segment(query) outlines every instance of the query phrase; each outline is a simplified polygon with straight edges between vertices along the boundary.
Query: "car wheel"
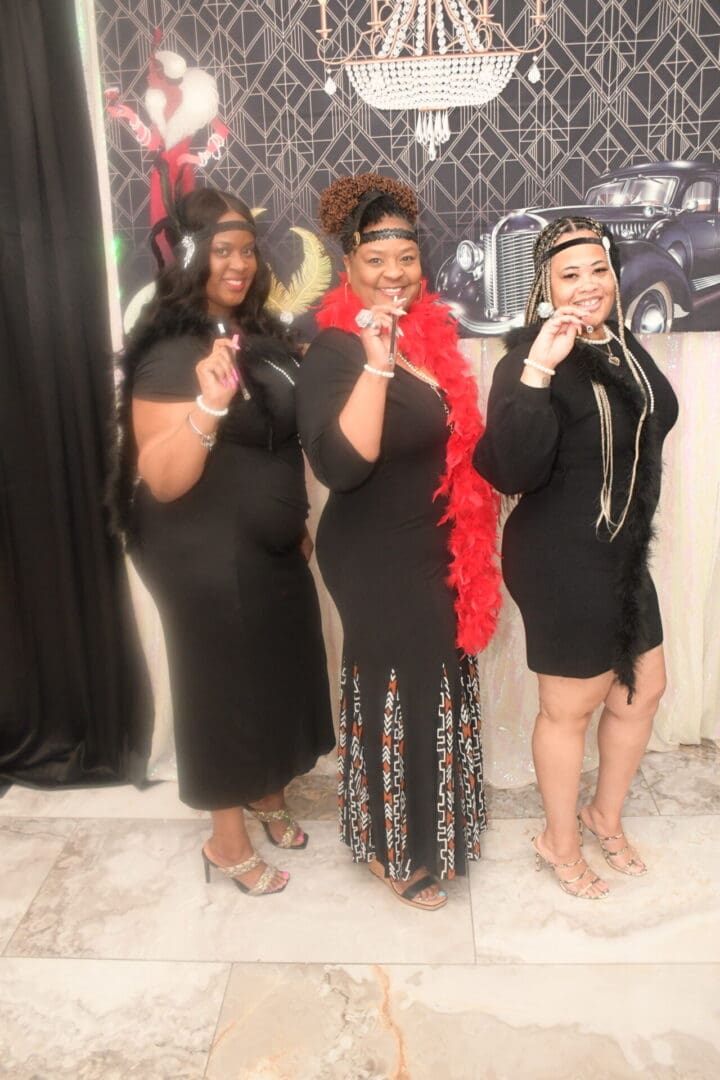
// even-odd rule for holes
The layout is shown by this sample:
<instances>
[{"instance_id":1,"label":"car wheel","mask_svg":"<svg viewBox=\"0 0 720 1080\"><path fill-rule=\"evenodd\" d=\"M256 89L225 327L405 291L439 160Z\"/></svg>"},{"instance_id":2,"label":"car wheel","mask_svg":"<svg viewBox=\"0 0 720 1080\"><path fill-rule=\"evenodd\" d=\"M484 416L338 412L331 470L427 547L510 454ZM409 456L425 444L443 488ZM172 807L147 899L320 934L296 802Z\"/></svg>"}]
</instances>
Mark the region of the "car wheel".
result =
<instances>
[{"instance_id":1,"label":"car wheel","mask_svg":"<svg viewBox=\"0 0 720 1080\"><path fill-rule=\"evenodd\" d=\"M673 308L673 302L668 287L661 281L648 287L631 302L626 311L625 322L633 333L660 333L669 332L672 326Z\"/></svg>"}]
</instances>

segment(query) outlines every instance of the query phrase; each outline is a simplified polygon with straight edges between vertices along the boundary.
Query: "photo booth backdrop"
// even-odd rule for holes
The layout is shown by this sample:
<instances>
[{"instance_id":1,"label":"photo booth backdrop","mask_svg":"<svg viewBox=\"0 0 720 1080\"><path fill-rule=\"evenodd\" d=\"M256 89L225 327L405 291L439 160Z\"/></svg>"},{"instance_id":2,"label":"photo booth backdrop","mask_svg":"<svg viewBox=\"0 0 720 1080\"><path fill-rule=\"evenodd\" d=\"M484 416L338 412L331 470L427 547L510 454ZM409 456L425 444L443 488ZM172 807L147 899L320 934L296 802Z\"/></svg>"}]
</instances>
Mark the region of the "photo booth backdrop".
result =
<instances>
[{"instance_id":1,"label":"photo booth backdrop","mask_svg":"<svg viewBox=\"0 0 720 1080\"><path fill-rule=\"evenodd\" d=\"M263 208L260 236L275 268L297 268L313 259L305 238L289 231L293 226L313 232L319 193L337 174L373 169L400 177L418 190L424 260L432 280L463 238L473 238L508 212L527 206L555 207L581 203L589 186L603 173L629 165L662 161L716 161L720 137L720 9L714 0L549 0L547 46L538 59L543 81L532 85L526 77L532 57L524 57L502 94L483 107L450 110L451 137L433 163L414 139L415 113L377 111L364 104L342 74L332 98L323 89L325 73L317 57L318 4L312 0L246 0L242 3L199 0L95 0L100 67L104 88L150 126L145 102L154 32L162 32L161 49L171 51L216 81L218 105L211 121L199 122L189 143L201 153L218 122L229 129L218 157L195 169L198 181L234 191L253 207ZM124 305L152 276L147 247L153 153L142 148L126 120L107 118L108 159L116 241ZM328 0L328 18L347 45L365 28L370 6L367 0ZM516 44L525 45L533 5L519 0L496 0L491 9ZM720 220L715 189L714 220L706 224L720 285ZM720 328L717 303L684 328Z\"/></svg>"},{"instance_id":2,"label":"photo booth backdrop","mask_svg":"<svg viewBox=\"0 0 720 1080\"><path fill-rule=\"evenodd\" d=\"M88 23L89 98L95 119L99 169L125 306L153 274L145 249L150 221L151 154L140 147L127 120L105 117L105 139L98 130L103 88L149 123L144 106L154 29L163 29L161 46L215 77L218 92L217 116L229 129L221 154L196 170L197 182L232 189L253 206L262 208L260 236L283 280L312 252L305 236L289 229L313 230L318 194L334 175L371 168L401 176L419 190L425 262L436 268L464 235L522 203L575 203L593 178L621 165L652 160L714 160L720 132L720 12L705 1L549 4L552 37L542 61L544 83L531 87L520 70L498 100L480 110L458 109L450 113L452 137L432 163L413 140L414 116L370 111L341 78L339 93L330 99L322 89L324 73L315 56L316 7L308 2L205 3L198 0L78 0ZM674 385L682 404L680 423L669 441L655 570L663 605L670 685L657 717L651 748L660 750L706 738L720 740L720 672L715 661L720 649L720 462L713 450L720 419L720 400L706 388L715 385L720 333L666 335L645 340ZM486 777L499 788L521 785L534 780L529 738L536 706L534 679L525 669L522 627L515 606L507 602L493 643L482 657ZM147 775L163 780L175 776L170 702L162 632L153 603L129 565L141 633L149 660L155 700L155 733ZM484 402L502 345L497 338L464 342ZM318 579L331 675L337 670L341 634L336 612ZM348 33L360 24L367 5L349 0L330 0L330 18L341 16ZM510 2L493 6L511 33L524 36L526 7ZM309 476L312 530L322 506L323 492ZM194 151L202 152L215 128L205 122L190 140ZM678 574L678 550L691 553L689 566ZM585 768L596 764L596 746L589 740Z\"/></svg>"}]
</instances>

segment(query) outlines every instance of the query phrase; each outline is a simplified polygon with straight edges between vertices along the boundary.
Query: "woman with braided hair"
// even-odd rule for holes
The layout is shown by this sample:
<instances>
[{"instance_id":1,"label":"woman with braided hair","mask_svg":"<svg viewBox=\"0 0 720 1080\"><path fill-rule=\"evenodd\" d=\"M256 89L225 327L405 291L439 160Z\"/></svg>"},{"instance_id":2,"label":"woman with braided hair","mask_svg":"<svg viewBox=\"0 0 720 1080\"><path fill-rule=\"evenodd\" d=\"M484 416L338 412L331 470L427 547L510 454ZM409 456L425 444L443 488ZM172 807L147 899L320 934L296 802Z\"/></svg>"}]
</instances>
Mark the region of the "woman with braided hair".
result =
<instances>
[{"instance_id":1,"label":"woman with braided hair","mask_svg":"<svg viewBox=\"0 0 720 1080\"><path fill-rule=\"evenodd\" d=\"M298 388L298 421L303 445L317 478L331 489L317 534L317 554L322 574L341 615L344 637L339 740L340 834L357 862L366 862L403 902L428 911L442 907L448 898L437 882L465 872L467 861L480 858L480 834L485 828L478 687L474 653L490 639L499 602L499 577L495 555L497 510L495 493L472 469L471 452L482 430L475 383L458 349L455 326L446 307L425 291L419 255L414 192L395 180L371 173L337 179L321 196L320 219L325 232L341 241L346 273L340 286L325 296L316 318L323 329L305 356Z\"/></svg>"},{"instance_id":2,"label":"woman with braided hair","mask_svg":"<svg viewBox=\"0 0 720 1080\"><path fill-rule=\"evenodd\" d=\"M621 808L650 736L654 714L665 687L662 626L656 593L648 568L648 553L660 485L662 442L677 418L677 400L668 382L642 346L625 330L612 242L598 222L581 216L551 222L538 236L534 251L536 273L522 328L508 336L509 351L496 367L488 405L487 429L474 452L475 468L501 492L521 496L505 524L502 549L504 580L524 619L529 667L539 676L539 710L533 738L533 755L547 820L546 829L533 840L538 868L551 866L565 892L579 898L602 898L609 888L588 866L581 853L584 829L597 839L610 868L633 877L647 872L643 861L623 835ZM576 812L585 736L593 711L604 704L598 730L599 774L593 801Z\"/></svg>"},{"instance_id":3,"label":"woman with braided hair","mask_svg":"<svg viewBox=\"0 0 720 1080\"><path fill-rule=\"evenodd\" d=\"M212 812L212 834L201 851L207 881L214 868L252 897L284 890L290 875L265 863L253 849L244 822L245 808L260 818L270 843L287 850L306 848L307 838L284 805L284 786L332 748L333 736L319 608L307 560L304 468L297 434L294 395L299 363L285 332L266 310L271 275L256 246L253 216L241 200L212 189L196 189L181 199L173 218L160 224L176 257L158 276L155 297L143 310L124 355L125 376L121 406L122 452L117 491L120 520L133 560L158 605L167 646L172 695L180 797L187 805Z\"/></svg>"}]
</instances>

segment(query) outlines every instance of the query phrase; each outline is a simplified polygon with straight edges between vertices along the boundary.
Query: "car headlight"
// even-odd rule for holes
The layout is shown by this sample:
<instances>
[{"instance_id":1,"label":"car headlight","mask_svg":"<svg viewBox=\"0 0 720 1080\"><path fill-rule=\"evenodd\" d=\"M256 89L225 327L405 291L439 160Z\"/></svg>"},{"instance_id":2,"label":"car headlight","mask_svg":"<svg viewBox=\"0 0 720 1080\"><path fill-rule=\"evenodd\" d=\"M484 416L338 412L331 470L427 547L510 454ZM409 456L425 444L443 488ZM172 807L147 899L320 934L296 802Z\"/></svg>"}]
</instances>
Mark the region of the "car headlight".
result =
<instances>
[{"instance_id":1,"label":"car headlight","mask_svg":"<svg viewBox=\"0 0 720 1080\"><path fill-rule=\"evenodd\" d=\"M457 263L464 272L471 272L482 265L484 254L481 248L477 245L470 241L464 240L459 243L456 254Z\"/></svg>"}]
</instances>

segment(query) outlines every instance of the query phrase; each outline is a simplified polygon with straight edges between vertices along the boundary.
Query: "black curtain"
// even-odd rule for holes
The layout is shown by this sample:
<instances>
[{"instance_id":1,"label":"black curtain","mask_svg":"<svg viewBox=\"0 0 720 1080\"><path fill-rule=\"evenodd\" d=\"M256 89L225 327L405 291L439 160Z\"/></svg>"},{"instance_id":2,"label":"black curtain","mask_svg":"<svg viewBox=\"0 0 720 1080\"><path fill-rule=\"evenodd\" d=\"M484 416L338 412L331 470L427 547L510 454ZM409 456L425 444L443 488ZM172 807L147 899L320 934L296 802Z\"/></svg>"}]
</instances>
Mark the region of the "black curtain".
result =
<instances>
[{"instance_id":1,"label":"black curtain","mask_svg":"<svg viewBox=\"0 0 720 1080\"><path fill-rule=\"evenodd\" d=\"M146 674L138 648L119 545L109 536L103 494L112 452L113 385L102 232L95 164L73 0L0 0L2 17L0 40L0 413L0 779L49 786L141 779L148 751L150 704Z\"/></svg>"}]
</instances>

